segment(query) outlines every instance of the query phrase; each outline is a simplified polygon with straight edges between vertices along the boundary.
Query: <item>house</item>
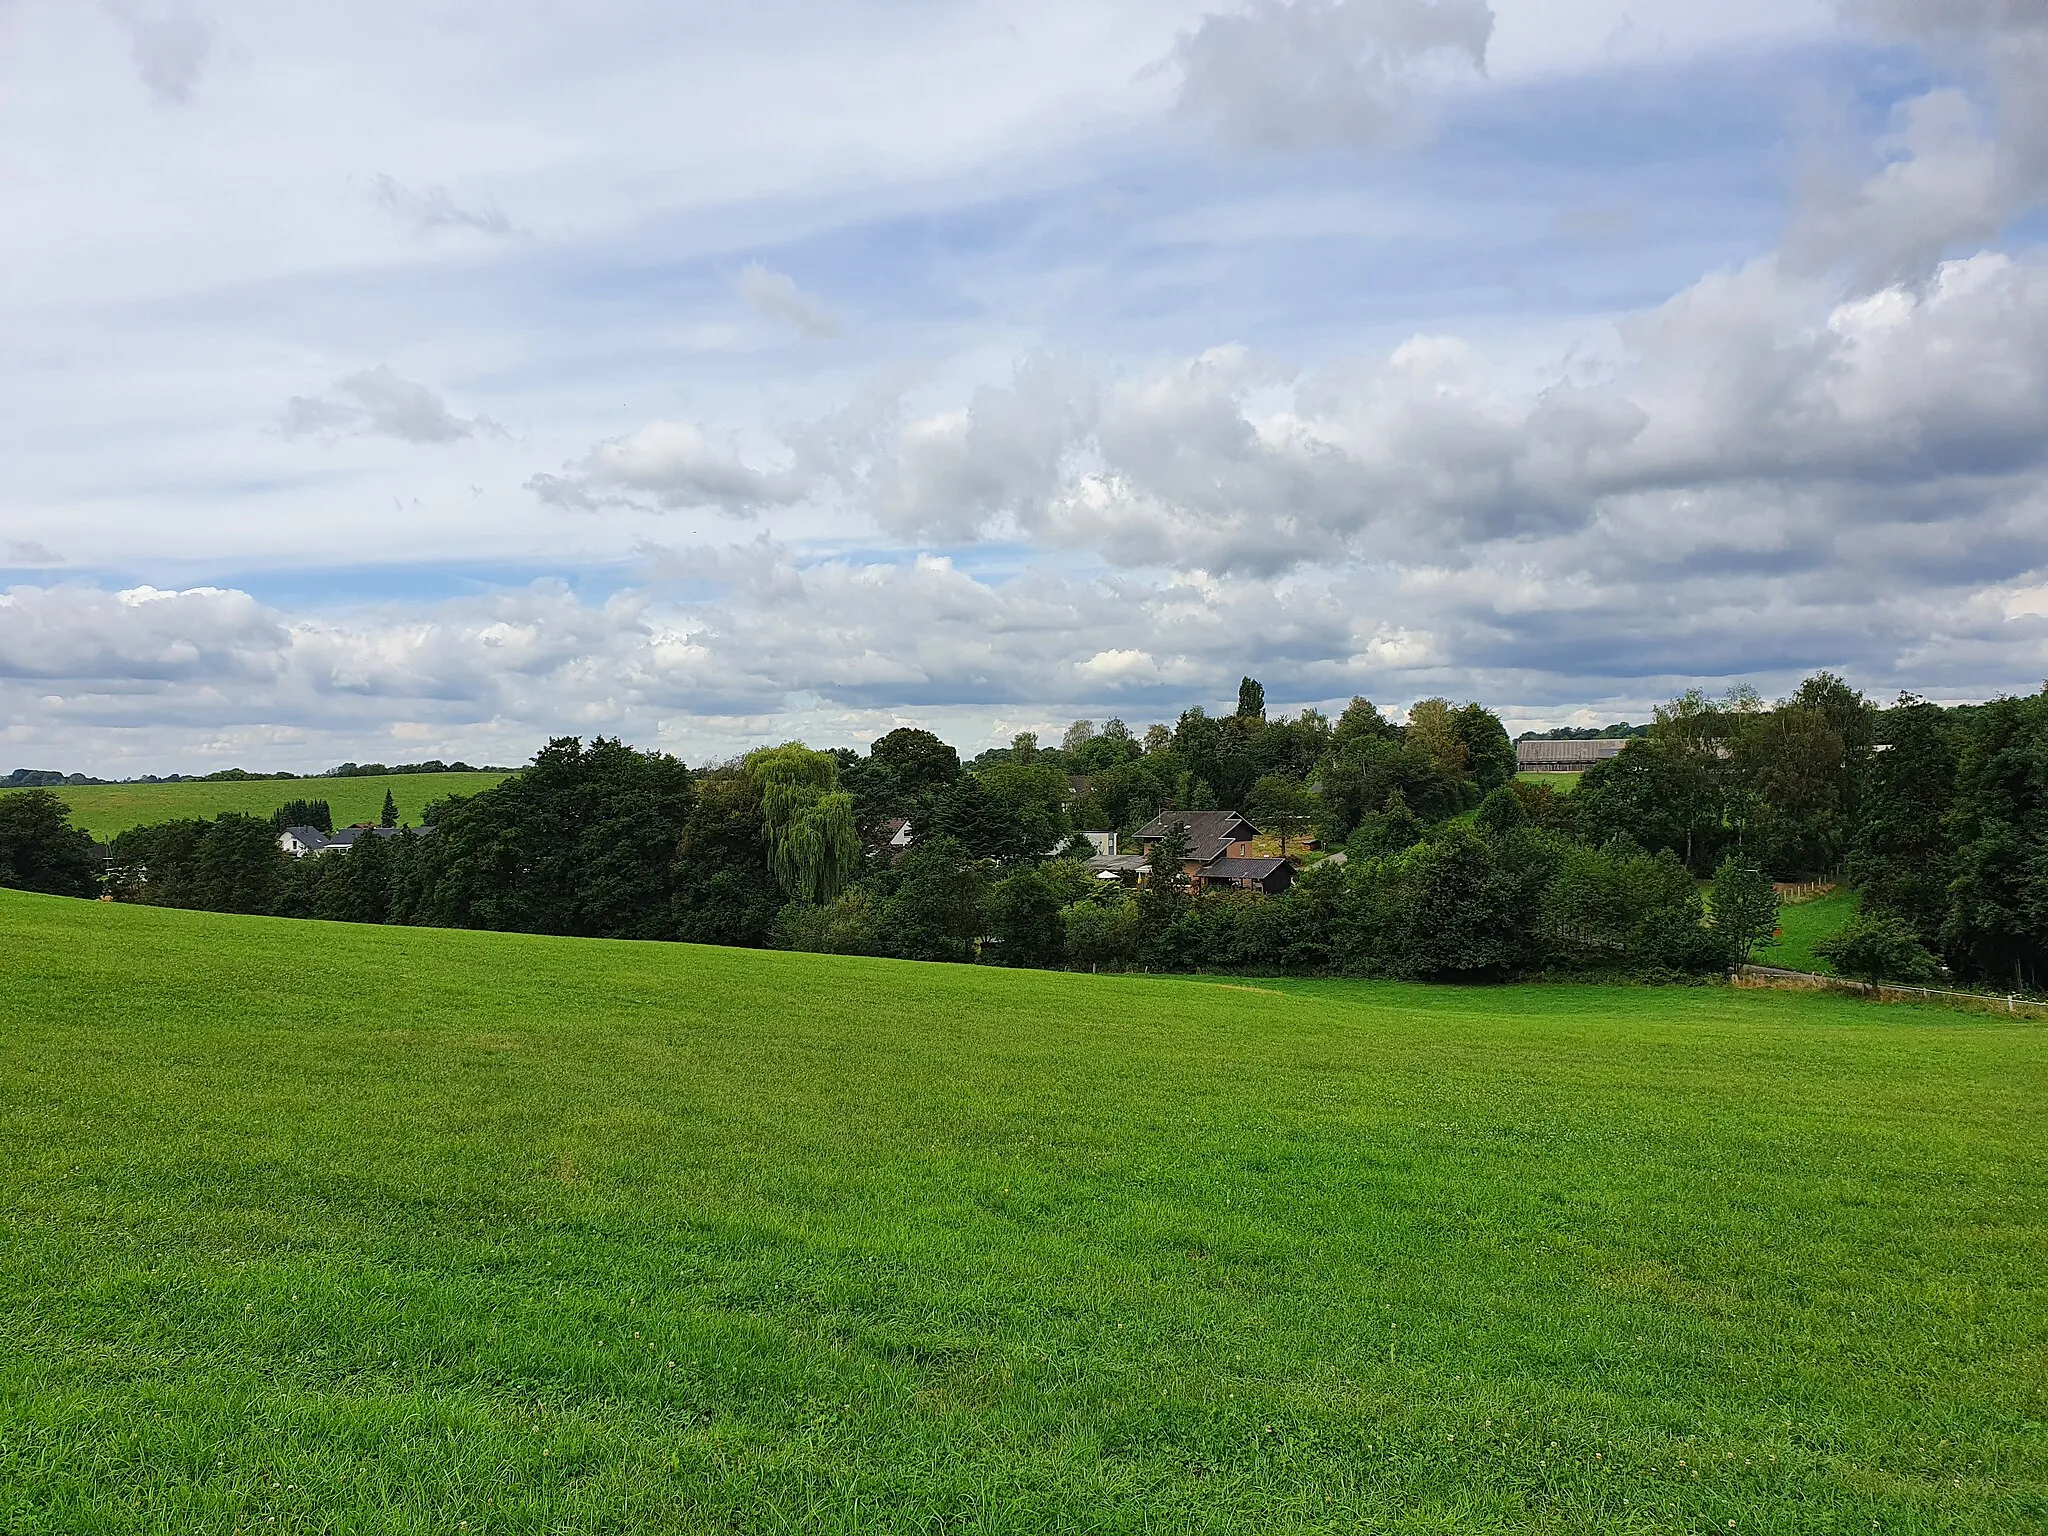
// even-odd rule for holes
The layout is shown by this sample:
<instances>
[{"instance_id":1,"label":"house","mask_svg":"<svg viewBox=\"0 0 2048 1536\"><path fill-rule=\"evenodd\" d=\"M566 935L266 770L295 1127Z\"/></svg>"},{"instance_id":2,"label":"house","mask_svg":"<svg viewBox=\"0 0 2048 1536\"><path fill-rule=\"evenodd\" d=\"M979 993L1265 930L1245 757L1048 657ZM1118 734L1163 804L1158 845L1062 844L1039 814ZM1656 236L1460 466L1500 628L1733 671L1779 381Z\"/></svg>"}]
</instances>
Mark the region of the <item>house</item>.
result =
<instances>
[{"instance_id":1,"label":"house","mask_svg":"<svg viewBox=\"0 0 2048 1536\"><path fill-rule=\"evenodd\" d=\"M346 850L365 837L383 838L397 837L401 829L393 827L385 827L364 823L359 823L336 831L323 851Z\"/></svg>"},{"instance_id":2,"label":"house","mask_svg":"<svg viewBox=\"0 0 2048 1536\"><path fill-rule=\"evenodd\" d=\"M1136 832L1148 862L1157 845L1176 822L1188 827L1189 855L1181 867L1191 882L1203 887L1254 890L1269 894L1283 893L1292 883L1295 866L1285 858L1252 856L1252 840L1259 834L1256 826L1236 811L1164 811Z\"/></svg>"},{"instance_id":3,"label":"house","mask_svg":"<svg viewBox=\"0 0 2048 1536\"><path fill-rule=\"evenodd\" d=\"M287 827L279 836L279 845L284 852L295 858L323 852L331 845L328 835L314 828L305 826Z\"/></svg>"},{"instance_id":4,"label":"house","mask_svg":"<svg viewBox=\"0 0 2048 1536\"><path fill-rule=\"evenodd\" d=\"M1581 772L1618 755L1629 744L1627 739L1601 738L1588 740L1523 740L1516 743L1517 767L1520 772Z\"/></svg>"},{"instance_id":5,"label":"house","mask_svg":"<svg viewBox=\"0 0 2048 1536\"><path fill-rule=\"evenodd\" d=\"M888 818L879 824L869 845L869 852L894 862L915 842L912 824L905 818Z\"/></svg>"},{"instance_id":6,"label":"house","mask_svg":"<svg viewBox=\"0 0 2048 1536\"><path fill-rule=\"evenodd\" d=\"M398 836L401 829L359 823L328 835L314 828L301 826L286 828L279 836L279 844L283 851L295 858L347 850L363 837L390 838ZM432 827L423 827L415 830L415 835L423 837L432 833Z\"/></svg>"},{"instance_id":7,"label":"house","mask_svg":"<svg viewBox=\"0 0 2048 1536\"><path fill-rule=\"evenodd\" d=\"M1115 831L1083 831L1074 835L1086 840L1092 848L1095 857L1107 857L1117 855Z\"/></svg>"},{"instance_id":8,"label":"house","mask_svg":"<svg viewBox=\"0 0 2048 1536\"><path fill-rule=\"evenodd\" d=\"M1181 824L1187 827L1190 851L1183 868L1190 879L1198 878L1201 870L1218 859L1226 857L1249 858L1252 852L1251 844L1258 832L1257 827L1236 811L1188 811L1170 810L1160 813L1138 830L1135 837L1148 856L1173 825Z\"/></svg>"}]
</instances>

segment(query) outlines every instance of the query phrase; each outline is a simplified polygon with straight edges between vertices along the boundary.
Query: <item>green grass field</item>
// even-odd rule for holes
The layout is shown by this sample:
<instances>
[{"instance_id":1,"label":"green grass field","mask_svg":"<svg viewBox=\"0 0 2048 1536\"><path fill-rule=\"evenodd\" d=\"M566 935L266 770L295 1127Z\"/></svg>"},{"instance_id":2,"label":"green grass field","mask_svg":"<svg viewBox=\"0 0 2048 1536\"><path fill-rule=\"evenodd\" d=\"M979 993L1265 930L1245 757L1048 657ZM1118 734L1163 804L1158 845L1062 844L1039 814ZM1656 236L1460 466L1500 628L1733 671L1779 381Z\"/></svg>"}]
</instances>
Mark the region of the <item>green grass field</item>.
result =
<instances>
[{"instance_id":1,"label":"green grass field","mask_svg":"<svg viewBox=\"0 0 2048 1536\"><path fill-rule=\"evenodd\" d=\"M1833 975L1833 968L1814 954L1811 946L1841 930L1856 914L1861 898L1857 892L1845 887L1814 900L1780 907L1780 942L1755 954L1757 964Z\"/></svg>"},{"instance_id":2,"label":"green grass field","mask_svg":"<svg viewBox=\"0 0 2048 1536\"><path fill-rule=\"evenodd\" d=\"M1516 774L1519 780L1526 783L1546 785L1561 793L1568 793L1576 788L1582 775L1577 772L1548 772L1527 771Z\"/></svg>"},{"instance_id":3,"label":"green grass field","mask_svg":"<svg viewBox=\"0 0 2048 1536\"><path fill-rule=\"evenodd\" d=\"M1910 1006L1721 988L1454 988L1077 976L725 950L245 919L0 893L0 1522L6 1532L1526 1532L2039 1533L2048 1523L2048 1041L2042 1027Z\"/></svg>"},{"instance_id":4,"label":"green grass field","mask_svg":"<svg viewBox=\"0 0 2048 1536\"><path fill-rule=\"evenodd\" d=\"M387 789L395 796L403 822L416 825L426 804L453 794L472 795L503 780L503 773L447 773L362 777L57 787L54 791L71 806L73 822L103 841L134 826L235 812L267 817L279 806L298 798L328 800L336 827L379 819Z\"/></svg>"}]
</instances>

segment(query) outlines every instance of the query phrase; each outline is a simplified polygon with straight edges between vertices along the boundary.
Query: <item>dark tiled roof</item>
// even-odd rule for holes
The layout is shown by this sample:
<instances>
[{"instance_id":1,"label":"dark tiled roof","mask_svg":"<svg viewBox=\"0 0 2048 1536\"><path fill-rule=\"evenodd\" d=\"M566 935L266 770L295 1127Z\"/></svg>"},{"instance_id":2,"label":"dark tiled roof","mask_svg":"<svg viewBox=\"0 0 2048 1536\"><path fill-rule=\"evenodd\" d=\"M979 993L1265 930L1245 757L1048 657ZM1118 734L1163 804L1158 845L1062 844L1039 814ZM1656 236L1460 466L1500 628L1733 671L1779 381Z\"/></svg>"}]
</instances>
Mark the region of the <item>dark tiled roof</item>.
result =
<instances>
[{"instance_id":1,"label":"dark tiled roof","mask_svg":"<svg viewBox=\"0 0 2048 1536\"><path fill-rule=\"evenodd\" d=\"M1291 883L1291 864L1287 859L1274 858L1221 858L1207 865L1200 874L1202 879L1236 883L1248 881L1264 886L1271 884L1282 868L1288 870L1287 882Z\"/></svg>"},{"instance_id":2,"label":"dark tiled roof","mask_svg":"<svg viewBox=\"0 0 2048 1536\"><path fill-rule=\"evenodd\" d=\"M352 826L337 831L329 842L331 846L349 847L361 838L367 836L385 838L396 837L401 829L370 826Z\"/></svg>"},{"instance_id":3,"label":"dark tiled roof","mask_svg":"<svg viewBox=\"0 0 2048 1536\"><path fill-rule=\"evenodd\" d=\"M1257 828L1237 811L1166 811L1156 816L1135 834L1141 843L1152 842L1164 837L1169 828L1177 822L1187 825L1190 835L1191 859L1205 865L1227 852L1232 843L1251 840L1257 833Z\"/></svg>"},{"instance_id":4,"label":"dark tiled roof","mask_svg":"<svg viewBox=\"0 0 2048 1536\"><path fill-rule=\"evenodd\" d=\"M318 848L325 845L328 841L327 835L314 828L305 826L292 826L284 829L285 835L291 836L309 848Z\"/></svg>"}]
</instances>

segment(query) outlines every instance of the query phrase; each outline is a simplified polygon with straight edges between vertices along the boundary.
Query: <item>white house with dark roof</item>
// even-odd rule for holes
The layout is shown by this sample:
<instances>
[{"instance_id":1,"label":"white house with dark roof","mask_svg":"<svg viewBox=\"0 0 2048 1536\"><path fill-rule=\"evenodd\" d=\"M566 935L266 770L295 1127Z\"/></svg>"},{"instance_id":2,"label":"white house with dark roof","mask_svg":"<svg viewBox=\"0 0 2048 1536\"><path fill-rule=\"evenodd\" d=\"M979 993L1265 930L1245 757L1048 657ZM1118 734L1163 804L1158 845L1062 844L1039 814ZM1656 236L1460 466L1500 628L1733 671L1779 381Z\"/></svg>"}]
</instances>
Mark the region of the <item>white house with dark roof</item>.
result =
<instances>
[{"instance_id":1,"label":"white house with dark roof","mask_svg":"<svg viewBox=\"0 0 2048 1536\"><path fill-rule=\"evenodd\" d=\"M347 850L365 837L388 838L397 837L402 829L361 824L340 829L330 835L310 827L288 827L279 836L279 846L288 854L296 858ZM431 833L432 827L416 828L415 836L425 836Z\"/></svg>"},{"instance_id":2,"label":"white house with dark roof","mask_svg":"<svg viewBox=\"0 0 2048 1536\"><path fill-rule=\"evenodd\" d=\"M331 844L327 834L309 826L295 826L284 829L279 835L279 844L283 851L296 859L326 851Z\"/></svg>"}]
</instances>

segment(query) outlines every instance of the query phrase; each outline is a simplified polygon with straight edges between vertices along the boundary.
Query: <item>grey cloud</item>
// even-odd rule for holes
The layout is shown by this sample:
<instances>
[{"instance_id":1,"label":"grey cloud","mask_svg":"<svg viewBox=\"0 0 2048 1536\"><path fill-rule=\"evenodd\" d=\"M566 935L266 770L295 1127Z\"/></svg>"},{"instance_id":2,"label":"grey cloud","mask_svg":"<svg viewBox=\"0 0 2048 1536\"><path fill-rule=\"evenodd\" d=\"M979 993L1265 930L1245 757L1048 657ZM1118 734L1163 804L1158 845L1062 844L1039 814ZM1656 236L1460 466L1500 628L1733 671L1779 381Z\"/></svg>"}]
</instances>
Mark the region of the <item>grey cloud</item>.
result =
<instances>
[{"instance_id":1,"label":"grey cloud","mask_svg":"<svg viewBox=\"0 0 2048 1536\"><path fill-rule=\"evenodd\" d=\"M801 289L790 276L750 262L733 277L733 290L745 302L763 314L786 321L809 338L822 339L838 336L842 328L840 318L822 299Z\"/></svg>"},{"instance_id":2,"label":"grey cloud","mask_svg":"<svg viewBox=\"0 0 2048 1536\"><path fill-rule=\"evenodd\" d=\"M530 746L564 730L617 732L705 757L730 748L736 728L761 741L797 734L792 698L847 716L880 711L928 723L1007 711L1044 719L1111 701L1127 718L1227 697L1247 669L1289 700L1341 699L1357 691L1395 704L1435 691L1525 705L1602 693L1643 701L1692 680L1751 676L1775 691L1815 665L1846 667L1865 687L2032 687L2048 654L2048 579L2011 574L1967 581L1872 582L1878 554L1842 539L1836 564L1791 570L1655 564L1615 546L1635 535L1617 525L1518 546L1495 546L1454 564L1318 569L1283 578L1070 578L1042 569L995 582L933 555L902 562L808 557L774 542L650 553L652 585L590 603L555 582L405 610L340 616L274 610L232 590L110 593L74 585L0 593L0 705L47 741L116 742L124 731L159 730L170 699L188 732L316 731L341 742L379 739L395 721L424 722L433 740L513 739ZM712 601L664 597L668 581L711 577L725 589Z\"/></svg>"},{"instance_id":3,"label":"grey cloud","mask_svg":"<svg viewBox=\"0 0 2048 1536\"><path fill-rule=\"evenodd\" d=\"M918 420L902 428L893 455L886 457L869 482L874 508L884 528L906 537L977 538L1006 517L1028 524L1035 520L1034 510L1056 491L1070 452L1094 415L1092 384L1077 369L1043 357L1023 362L1009 386L979 388L963 410Z\"/></svg>"},{"instance_id":4,"label":"grey cloud","mask_svg":"<svg viewBox=\"0 0 2048 1536\"><path fill-rule=\"evenodd\" d=\"M1207 125L1227 143L1263 150L1292 150L1334 145L1373 150L1411 135L1419 121L1424 90L1436 80L1482 72L1495 18L1485 0L1255 0L1242 11L1208 15L1177 43L1171 61L1181 76L1178 111Z\"/></svg>"},{"instance_id":5,"label":"grey cloud","mask_svg":"<svg viewBox=\"0 0 2048 1536\"><path fill-rule=\"evenodd\" d=\"M0 595L0 678L38 682L93 683L123 687L154 682L257 682L275 674L280 649L290 638L285 627L244 592L208 588L164 592L147 586L119 592L66 584L52 588L16 587Z\"/></svg>"},{"instance_id":6,"label":"grey cloud","mask_svg":"<svg viewBox=\"0 0 2048 1536\"><path fill-rule=\"evenodd\" d=\"M0 540L0 564L21 568L32 567L58 567L67 563L62 555L39 541L22 539Z\"/></svg>"},{"instance_id":7,"label":"grey cloud","mask_svg":"<svg viewBox=\"0 0 2048 1536\"><path fill-rule=\"evenodd\" d=\"M1813 178L1784 242L1788 258L1813 267L1849 267L1868 286L1921 275L1947 250L1992 239L2014 218L2048 199L2048 12L2029 0L1846 0L1841 9L1849 20L1920 45L1957 79L1904 103L1894 132L1875 148L1882 162L1861 176L1840 167Z\"/></svg>"},{"instance_id":8,"label":"grey cloud","mask_svg":"<svg viewBox=\"0 0 2048 1536\"><path fill-rule=\"evenodd\" d=\"M288 437L344 432L387 436L418 444L448 443L482 434L502 434L504 429L487 417L462 418L451 413L442 399L422 385L401 377L386 364L336 380L333 390L347 399L295 396L289 401L281 417L280 430Z\"/></svg>"},{"instance_id":9,"label":"grey cloud","mask_svg":"<svg viewBox=\"0 0 2048 1536\"><path fill-rule=\"evenodd\" d=\"M492 236L508 236L517 233L508 218L493 203L477 208L463 207L443 186L435 185L422 192L411 190L388 175L380 174L373 178L376 199L380 207L421 232L447 228L467 228Z\"/></svg>"},{"instance_id":10,"label":"grey cloud","mask_svg":"<svg viewBox=\"0 0 2048 1536\"><path fill-rule=\"evenodd\" d=\"M1312 562L1469 560L1491 545L1525 545L1593 527L1617 504L1664 506L1674 534L1687 534L1685 507L1733 492L1766 517L1799 504L1825 508L1840 528L1955 520L2041 487L2048 472L2048 266L1990 253L1944 264L1925 280L1843 300L1770 258L1707 279L1622 327L1631 355L1612 379L1524 390L1502 387L1484 357L1452 338L1416 337L1380 360L1337 366L1298 381L1233 347L1100 387L1068 370L1029 364L1010 387L980 389L964 409L905 426L869 481L876 518L897 535L965 541L1007 531L1050 546L1090 549L1119 565L1270 576Z\"/></svg>"},{"instance_id":11,"label":"grey cloud","mask_svg":"<svg viewBox=\"0 0 2048 1536\"><path fill-rule=\"evenodd\" d=\"M760 471L745 464L734 446L719 440L694 423L653 422L631 434L598 445L581 460L564 466L562 474L535 474L526 488L547 504L570 510L592 510L607 506L625 506L654 511L713 506L740 515L795 502L805 495L809 484L799 471Z\"/></svg>"},{"instance_id":12,"label":"grey cloud","mask_svg":"<svg viewBox=\"0 0 2048 1536\"><path fill-rule=\"evenodd\" d=\"M184 0L158 7L135 0L103 0L107 11L129 36L133 59L141 80L159 103L178 104L189 101L213 46L213 31Z\"/></svg>"}]
</instances>

